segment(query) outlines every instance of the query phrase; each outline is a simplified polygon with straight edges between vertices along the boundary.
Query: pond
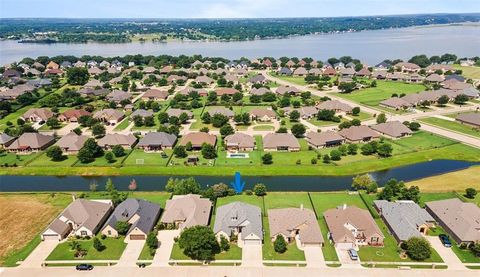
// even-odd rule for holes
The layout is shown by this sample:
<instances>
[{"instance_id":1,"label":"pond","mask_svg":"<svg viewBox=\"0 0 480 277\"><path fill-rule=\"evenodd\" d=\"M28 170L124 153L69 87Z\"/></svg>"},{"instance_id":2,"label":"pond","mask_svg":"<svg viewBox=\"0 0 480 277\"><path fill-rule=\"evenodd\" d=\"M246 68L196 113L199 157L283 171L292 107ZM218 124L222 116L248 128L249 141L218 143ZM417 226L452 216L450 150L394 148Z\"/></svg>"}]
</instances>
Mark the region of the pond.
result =
<instances>
[{"instance_id":1,"label":"pond","mask_svg":"<svg viewBox=\"0 0 480 277\"><path fill-rule=\"evenodd\" d=\"M169 178L185 178L186 176L109 176L95 177L71 176L58 177L56 176L0 176L0 192L52 191L85 191L89 190L89 186L92 182L96 182L101 190L107 179L110 177L119 190L127 190L129 184L132 179L136 180L138 186L137 190L146 191L160 191L164 190L166 183ZM336 191L349 189L354 176L263 176L246 176L241 179L246 182L245 189L251 189L256 183L263 183L267 185L269 191ZM435 160L371 173L372 177L381 185L390 179L394 178L399 180L410 181L458 170L464 169L479 163L449 160ZM194 176L204 187L221 182L229 184L233 181L234 177L216 176Z\"/></svg>"}]
</instances>

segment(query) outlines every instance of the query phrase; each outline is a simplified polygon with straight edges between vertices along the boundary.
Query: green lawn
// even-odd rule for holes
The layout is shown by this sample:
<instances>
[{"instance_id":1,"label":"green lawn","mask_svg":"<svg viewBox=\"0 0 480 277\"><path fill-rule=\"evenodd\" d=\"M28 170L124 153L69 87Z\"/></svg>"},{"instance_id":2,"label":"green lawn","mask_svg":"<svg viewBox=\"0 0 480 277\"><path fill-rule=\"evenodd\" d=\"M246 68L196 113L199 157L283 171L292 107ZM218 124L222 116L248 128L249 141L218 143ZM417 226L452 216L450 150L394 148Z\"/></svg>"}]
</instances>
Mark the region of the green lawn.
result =
<instances>
[{"instance_id":1,"label":"green lawn","mask_svg":"<svg viewBox=\"0 0 480 277\"><path fill-rule=\"evenodd\" d=\"M173 150L166 150L164 151L167 156L166 158L163 158L160 152L151 153L147 153L140 149L134 149L130 154L126 160L124 161L124 165L127 166L166 166L169 159L169 158L173 152ZM143 164L137 164L137 160L143 160Z\"/></svg>"},{"instance_id":2,"label":"green lawn","mask_svg":"<svg viewBox=\"0 0 480 277\"><path fill-rule=\"evenodd\" d=\"M307 84L304 77L300 77L290 76L279 75L275 73L271 73L269 74L277 78L291 83L294 84L302 86L308 85Z\"/></svg>"},{"instance_id":3,"label":"green lawn","mask_svg":"<svg viewBox=\"0 0 480 277\"><path fill-rule=\"evenodd\" d=\"M475 256L470 250L460 249L460 248L456 243L452 243L452 250L463 263L480 263L480 257Z\"/></svg>"},{"instance_id":4,"label":"green lawn","mask_svg":"<svg viewBox=\"0 0 480 277\"><path fill-rule=\"evenodd\" d=\"M158 204L163 208L164 208L167 200L170 199L171 195L170 193L162 191L148 192L150 191L128 191L128 198L135 198L142 199ZM84 198L89 199L106 199L110 197L105 191L98 191L96 192L85 192ZM99 184L97 190L104 190L104 184ZM137 188L141 190L141 183L137 183Z\"/></svg>"},{"instance_id":5,"label":"green lawn","mask_svg":"<svg viewBox=\"0 0 480 277\"><path fill-rule=\"evenodd\" d=\"M264 197L265 207L267 210L271 209L284 208L300 208L301 204L305 209L312 209L311 203L306 192L270 192Z\"/></svg>"},{"instance_id":6,"label":"green lawn","mask_svg":"<svg viewBox=\"0 0 480 277\"><path fill-rule=\"evenodd\" d=\"M87 240L78 240L81 246L81 248L87 250L87 255L81 259L88 260L118 260L122 254L127 244L124 241L124 237L120 237L118 238L112 238L100 239L102 243L106 248L100 252L93 248L93 239ZM74 251L72 251L69 242L63 242L58 245L46 259L50 261L59 260L74 260Z\"/></svg>"},{"instance_id":7,"label":"green lawn","mask_svg":"<svg viewBox=\"0 0 480 277\"><path fill-rule=\"evenodd\" d=\"M337 96L359 103L371 106L378 106L379 102L380 102L391 97L393 93L402 94L410 94L420 92L426 89L422 84L413 84L398 82L394 82L377 80L377 85L378 86L364 89L350 93L341 94L343 93L336 93Z\"/></svg>"},{"instance_id":8,"label":"green lawn","mask_svg":"<svg viewBox=\"0 0 480 277\"><path fill-rule=\"evenodd\" d=\"M5 153L0 154L0 165L4 165L6 164L10 166L15 165L19 166L23 166L34 159L38 156L42 154L40 153L33 153L26 155L18 155L14 153L5 152Z\"/></svg>"},{"instance_id":9,"label":"green lawn","mask_svg":"<svg viewBox=\"0 0 480 277\"><path fill-rule=\"evenodd\" d=\"M110 163L110 162L106 160L105 155L104 156L96 158L93 162L85 164L80 162L75 163L75 167L110 167L119 166L123 163L121 162L127 157L123 156L117 158L115 157L114 161ZM128 155L131 150L125 149L126 155ZM109 151L105 151L106 154Z\"/></svg>"},{"instance_id":10,"label":"green lawn","mask_svg":"<svg viewBox=\"0 0 480 277\"><path fill-rule=\"evenodd\" d=\"M462 71L462 75L468 78L475 79L480 79L480 67L476 66L461 66L456 64L455 63L454 68L463 70Z\"/></svg>"},{"instance_id":11,"label":"green lawn","mask_svg":"<svg viewBox=\"0 0 480 277\"><path fill-rule=\"evenodd\" d=\"M258 124L253 127L253 130L258 131L275 131L275 127L271 125L263 124Z\"/></svg>"},{"instance_id":12,"label":"green lawn","mask_svg":"<svg viewBox=\"0 0 480 277\"><path fill-rule=\"evenodd\" d=\"M304 261L305 257L304 252L298 249L295 242L293 242L287 245L287 251L283 253L279 253L275 252L273 244L270 237L270 233L268 219L267 217L263 217L263 227L265 232L263 248L262 247L263 260L285 260L300 261Z\"/></svg>"},{"instance_id":13,"label":"green lawn","mask_svg":"<svg viewBox=\"0 0 480 277\"><path fill-rule=\"evenodd\" d=\"M222 146L217 152L218 156L215 162L216 167L217 166L257 166L261 164L261 160L262 152L259 150L255 150L247 152L249 156L248 158L227 158L227 151L225 151Z\"/></svg>"},{"instance_id":14,"label":"green lawn","mask_svg":"<svg viewBox=\"0 0 480 277\"><path fill-rule=\"evenodd\" d=\"M138 259L141 260L153 260L154 255L151 255L150 249L149 248L147 244L145 243L140 254Z\"/></svg>"},{"instance_id":15,"label":"green lawn","mask_svg":"<svg viewBox=\"0 0 480 277\"><path fill-rule=\"evenodd\" d=\"M59 166L73 166L73 165L77 160L76 156L74 155L64 155L65 160L59 161L52 161L51 158L47 157L46 153L43 153L34 160L28 165L33 166L43 166L47 167L54 166L52 167Z\"/></svg>"},{"instance_id":16,"label":"green lawn","mask_svg":"<svg viewBox=\"0 0 480 277\"><path fill-rule=\"evenodd\" d=\"M242 258L242 251L240 247L239 247L235 244L231 243L230 245L230 249L228 251L220 253L215 255L214 259L217 260L241 260ZM182 249L179 247L178 243L174 243L174 245L171 254L170 259L177 260L191 260L189 257L184 254Z\"/></svg>"},{"instance_id":17,"label":"green lawn","mask_svg":"<svg viewBox=\"0 0 480 277\"><path fill-rule=\"evenodd\" d=\"M450 121L443 119L432 117L427 117L429 118L424 118L420 120L422 122L443 128L456 132L462 133L473 136L479 138L480 138L480 129L460 123L456 121Z\"/></svg>"},{"instance_id":18,"label":"green lawn","mask_svg":"<svg viewBox=\"0 0 480 277\"><path fill-rule=\"evenodd\" d=\"M129 126L130 122L128 117L125 118L118 124L117 125L114 129L114 131L120 131L125 129Z\"/></svg>"}]
</instances>

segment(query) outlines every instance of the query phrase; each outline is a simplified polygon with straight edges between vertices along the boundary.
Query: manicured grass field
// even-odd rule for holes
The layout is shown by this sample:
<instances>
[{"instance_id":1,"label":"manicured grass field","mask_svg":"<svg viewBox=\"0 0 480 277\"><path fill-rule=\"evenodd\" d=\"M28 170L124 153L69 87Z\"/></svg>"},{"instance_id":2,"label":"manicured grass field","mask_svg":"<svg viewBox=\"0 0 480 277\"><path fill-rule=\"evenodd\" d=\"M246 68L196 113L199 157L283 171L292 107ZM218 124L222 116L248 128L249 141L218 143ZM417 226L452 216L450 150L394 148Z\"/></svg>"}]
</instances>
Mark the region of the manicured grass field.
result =
<instances>
[{"instance_id":1,"label":"manicured grass field","mask_svg":"<svg viewBox=\"0 0 480 277\"><path fill-rule=\"evenodd\" d=\"M425 90L424 86L420 84L410 84L406 83L398 82L385 81L377 80L377 87L368 88L357 91L350 93L340 94L342 93L336 93L337 96L356 102L367 105L372 106L378 106L379 102L389 98L395 93L399 95L403 93L406 94L410 94L419 92Z\"/></svg>"},{"instance_id":2,"label":"manicured grass field","mask_svg":"<svg viewBox=\"0 0 480 277\"><path fill-rule=\"evenodd\" d=\"M138 259L141 260L153 260L154 255L151 255L150 249L149 248L147 244L144 244L144 245Z\"/></svg>"},{"instance_id":3,"label":"manicured grass field","mask_svg":"<svg viewBox=\"0 0 480 277\"><path fill-rule=\"evenodd\" d=\"M43 153L30 163L31 166L42 166L46 167L55 166L73 166L77 159L75 155L64 155L65 159L61 161L52 161L51 158L47 157L46 153Z\"/></svg>"},{"instance_id":4,"label":"manicured grass field","mask_svg":"<svg viewBox=\"0 0 480 277\"><path fill-rule=\"evenodd\" d=\"M214 259L217 260L241 260L242 258L242 250L235 244L231 243L230 245L230 249L228 251L220 253L215 255ZM173 247L170 259L177 260L191 260L189 257L184 254L182 249L179 247L178 243L175 243Z\"/></svg>"},{"instance_id":5,"label":"manicured grass field","mask_svg":"<svg viewBox=\"0 0 480 277\"><path fill-rule=\"evenodd\" d=\"M122 254L127 245L124 241L124 237L114 238L108 238L100 240L105 247L105 249L101 251L97 251L93 246L93 239L85 240L77 240L80 244L82 249L87 250L87 255L81 259L75 258L74 253L68 241L59 244L50 254L46 259L50 261L59 260L98 260L118 260Z\"/></svg>"},{"instance_id":6,"label":"manicured grass field","mask_svg":"<svg viewBox=\"0 0 480 277\"><path fill-rule=\"evenodd\" d=\"M126 160L124 161L124 165L127 166L166 166L170 156L172 154L173 150L165 150L166 158L163 158L160 152L151 153L147 153L140 149L134 149L130 154ZM143 160L143 164L137 164L137 159L138 160Z\"/></svg>"},{"instance_id":7,"label":"manicured grass field","mask_svg":"<svg viewBox=\"0 0 480 277\"><path fill-rule=\"evenodd\" d=\"M462 71L462 75L468 78L475 79L480 79L480 67L476 66L468 66L452 65L457 69L461 69Z\"/></svg>"},{"instance_id":8,"label":"manicured grass field","mask_svg":"<svg viewBox=\"0 0 480 277\"><path fill-rule=\"evenodd\" d=\"M170 199L171 195L170 193L162 191L148 192L150 191L128 191L128 198L135 198L142 199L158 204L163 208L164 208L167 200ZM100 191L104 189L104 184L99 184L97 189L100 190L96 192L86 192L84 198L89 199L108 199L110 196L104 191ZM137 188L141 190L141 183L137 183Z\"/></svg>"},{"instance_id":9,"label":"manicured grass field","mask_svg":"<svg viewBox=\"0 0 480 277\"><path fill-rule=\"evenodd\" d=\"M305 209L312 209L311 203L306 192L287 192L289 193L281 192L270 192L264 197L265 207L268 213L268 209L289 208L300 208L301 204Z\"/></svg>"},{"instance_id":10,"label":"manicured grass field","mask_svg":"<svg viewBox=\"0 0 480 277\"><path fill-rule=\"evenodd\" d=\"M4 165L7 164L10 166L15 165L19 166L23 166L41 154L39 153L33 153L26 155L18 155L14 153L10 153L7 152L0 154L0 165Z\"/></svg>"},{"instance_id":11,"label":"manicured grass field","mask_svg":"<svg viewBox=\"0 0 480 277\"><path fill-rule=\"evenodd\" d=\"M306 81L305 83L305 78L303 77L288 76L280 75L273 73L271 73L271 75L282 80L298 85L303 86L307 85Z\"/></svg>"},{"instance_id":12,"label":"manicured grass field","mask_svg":"<svg viewBox=\"0 0 480 277\"><path fill-rule=\"evenodd\" d=\"M460 249L460 247L455 243L453 243L451 248L452 250L463 263L480 263L480 257L475 256L470 250L466 249Z\"/></svg>"},{"instance_id":13,"label":"manicured grass field","mask_svg":"<svg viewBox=\"0 0 480 277\"><path fill-rule=\"evenodd\" d=\"M271 125L263 124L258 124L260 125L255 125L253 128L253 130L258 131L274 131L275 129L275 127Z\"/></svg>"},{"instance_id":14,"label":"manicured grass field","mask_svg":"<svg viewBox=\"0 0 480 277\"><path fill-rule=\"evenodd\" d=\"M114 131L120 131L125 129L129 126L130 122L129 118L127 117L125 118L118 124L117 125L114 129Z\"/></svg>"},{"instance_id":15,"label":"manicured grass field","mask_svg":"<svg viewBox=\"0 0 480 277\"><path fill-rule=\"evenodd\" d=\"M39 234L57 215L62 210L71 202L71 195L59 193L54 194L46 193L1 193L0 198L0 227L0 232L3 234L0 240L0 266L15 266L17 261L24 260L34 249L40 242L40 238Z\"/></svg>"},{"instance_id":16,"label":"manicured grass field","mask_svg":"<svg viewBox=\"0 0 480 277\"><path fill-rule=\"evenodd\" d=\"M121 165L123 160L127 157L124 156L120 157L114 157L114 161L110 162L106 160L105 155L108 151L105 151L105 152L104 156L99 157L94 160L93 162L85 164L80 162L80 161L75 164L75 167L101 167L106 166L110 167L119 166ZM126 155L129 155L130 150L125 149Z\"/></svg>"},{"instance_id":17,"label":"manicured grass field","mask_svg":"<svg viewBox=\"0 0 480 277\"><path fill-rule=\"evenodd\" d=\"M420 120L422 122L443 128L457 132L473 136L479 138L480 138L480 129L476 128L473 127L468 125L462 124L456 121L450 121L443 119L432 117L428 117L430 118L424 118Z\"/></svg>"}]
</instances>

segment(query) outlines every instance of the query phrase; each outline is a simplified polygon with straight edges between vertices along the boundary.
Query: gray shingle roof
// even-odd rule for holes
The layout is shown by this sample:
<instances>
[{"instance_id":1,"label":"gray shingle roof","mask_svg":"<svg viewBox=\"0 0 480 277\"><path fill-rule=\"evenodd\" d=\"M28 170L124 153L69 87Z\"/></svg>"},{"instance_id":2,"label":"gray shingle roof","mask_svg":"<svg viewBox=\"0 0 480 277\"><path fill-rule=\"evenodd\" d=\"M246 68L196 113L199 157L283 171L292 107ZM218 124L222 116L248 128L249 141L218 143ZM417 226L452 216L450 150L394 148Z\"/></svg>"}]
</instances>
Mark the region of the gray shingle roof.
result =
<instances>
[{"instance_id":1,"label":"gray shingle roof","mask_svg":"<svg viewBox=\"0 0 480 277\"><path fill-rule=\"evenodd\" d=\"M261 239L263 237L262 220L261 211L259 207L241 202L236 201L226 205L221 206L217 208L214 229L214 234L222 231L228 234L231 234L231 231L237 227L242 227L242 239L252 234L256 236Z\"/></svg>"},{"instance_id":2,"label":"gray shingle roof","mask_svg":"<svg viewBox=\"0 0 480 277\"><path fill-rule=\"evenodd\" d=\"M177 139L178 138L174 135L163 132L149 132L141 139L140 140L138 144L139 147L151 146L155 146L159 145L169 147L173 147Z\"/></svg>"}]
</instances>

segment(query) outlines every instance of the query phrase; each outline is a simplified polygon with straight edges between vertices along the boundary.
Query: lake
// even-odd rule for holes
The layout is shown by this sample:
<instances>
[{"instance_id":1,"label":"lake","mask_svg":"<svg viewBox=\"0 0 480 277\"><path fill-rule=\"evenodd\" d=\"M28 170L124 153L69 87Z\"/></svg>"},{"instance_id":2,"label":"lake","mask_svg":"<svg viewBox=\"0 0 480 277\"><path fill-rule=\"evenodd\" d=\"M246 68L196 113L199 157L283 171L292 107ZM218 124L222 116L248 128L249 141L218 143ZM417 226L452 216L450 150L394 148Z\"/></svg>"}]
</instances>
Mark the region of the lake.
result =
<instances>
[{"instance_id":1,"label":"lake","mask_svg":"<svg viewBox=\"0 0 480 277\"><path fill-rule=\"evenodd\" d=\"M243 57L254 58L266 56L279 57L283 56L312 57L320 60L347 55L357 58L370 65L378 63L385 59L407 59L416 54L439 55L446 53L453 53L460 57L470 57L480 55L480 23L470 23L468 24L427 26L345 33L301 36L277 39L231 42L183 42L177 41L165 43L137 42L118 44L89 43L85 44L68 44L64 43L50 44L39 44L19 43L10 40L0 41L0 64L18 61L25 57L68 55L80 56L85 55L116 56L123 56L129 54L158 55L162 54L175 55L183 54L187 55L200 54L204 56L217 56L232 59Z\"/></svg>"},{"instance_id":2,"label":"lake","mask_svg":"<svg viewBox=\"0 0 480 277\"><path fill-rule=\"evenodd\" d=\"M93 181L99 185L99 189L103 189L105 183L107 178L111 178L118 190L127 190L129 182L133 179L137 180L138 190L145 191L164 191L168 178L185 178L186 176L109 176L95 177L69 176L62 177L52 176L0 176L0 192L29 191L85 191L89 190L89 186ZM241 178L246 182L245 189L251 189L256 183L264 183L270 191L336 191L349 189L351 185L353 176L343 176L339 177L329 176L274 176L270 177L264 176L247 176ZM376 180L379 185L382 185L390 179L394 178L398 180L409 181L428 177L449 172L463 169L480 163L449 160L435 160L371 173L371 176ZM204 187L222 182L228 184L233 181L233 177L215 176L193 176Z\"/></svg>"}]
</instances>

